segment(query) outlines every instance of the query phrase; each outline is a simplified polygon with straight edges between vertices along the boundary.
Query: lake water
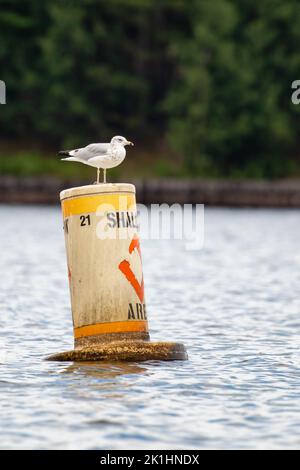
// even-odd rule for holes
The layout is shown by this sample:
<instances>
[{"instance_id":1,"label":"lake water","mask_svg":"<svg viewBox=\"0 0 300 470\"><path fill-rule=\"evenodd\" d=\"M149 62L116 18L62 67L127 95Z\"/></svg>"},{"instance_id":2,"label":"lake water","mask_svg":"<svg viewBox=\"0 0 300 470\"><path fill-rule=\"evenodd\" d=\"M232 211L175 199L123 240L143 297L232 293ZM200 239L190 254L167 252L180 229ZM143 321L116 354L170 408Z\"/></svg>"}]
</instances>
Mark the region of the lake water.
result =
<instances>
[{"instance_id":1,"label":"lake water","mask_svg":"<svg viewBox=\"0 0 300 470\"><path fill-rule=\"evenodd\" d=\"M143 241L142 246L146 293L152 340L181 340L188 349L189 361L134 363L59 363L43 361L48 354L73 348L72 328L61 216L58 207L15 207L1 206L0 259L1 276L0 293L1 326L0 331L0 447L13 449L140 449L265 448L300 448L300 257L299 242L300 222L299 211L271 210L205 209L205 246L201 252L186 251L182 241Z\"/></svg>"}]
</instances>

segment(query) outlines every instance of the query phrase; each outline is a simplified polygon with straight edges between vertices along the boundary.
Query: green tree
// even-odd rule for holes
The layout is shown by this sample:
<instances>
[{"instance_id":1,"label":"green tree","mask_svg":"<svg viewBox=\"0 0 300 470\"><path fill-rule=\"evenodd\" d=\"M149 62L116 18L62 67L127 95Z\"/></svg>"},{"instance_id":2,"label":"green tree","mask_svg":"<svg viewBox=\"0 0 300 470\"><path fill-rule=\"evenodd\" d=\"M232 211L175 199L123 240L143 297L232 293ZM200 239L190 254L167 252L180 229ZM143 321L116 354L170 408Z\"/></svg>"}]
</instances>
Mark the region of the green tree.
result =
<instances>
[{"instance_id":1,"label":"green tree","mask_svg":"<svg viewBox=\"0 0 300 470\"><path fill-rule=\"evenodd\" d=\"M170 114L170 141L184 152L189 171L204 174L264 176L279 176L289 173L288 156L293 156L298 143L299 125L299 109L290 103L291 82L297 78L300 68L300 57L298 50L300 35L300 11L296 0L286 2L263 0L259 2L218 0L213 1L189 2L189 13L191 34L176 44L178 56L178 77L167 99L167 108Z\"/></svg>"},{"instance_id":2,"label":"green tree","mask_svg":"<svg viewBox=\"0 0 300 470\"><path fill-rule=\"evenodd\" d=\"M300 107L291 103L291 83L299 78L300 11L297 0L259 0L189 0L110 0L29 0L22 2L15 0L0 0L0 79L7 83L7 105L0 107L0 130L2 139L18 140L22 144L32 141L51 148L83 144L94 139L107 139L114 133L123 133L147 145L164 140L167 133L170 144L183 156L186 169L191 175L272 177L288 175L298 171L299 117Z\"/></svg>"},{"instance_id":3,"label":"green tree","mask_svg":"<svg viewBox=\"0 0 300 470\"><path fill-rule=\"evenodd\" d=\"M110 2L90 0L72 1L47 0L43 2L32 0L25 5L3 3L1 13L4 38L0 52L0 64L7 65L6 77L11 100L0 119L7 131L11 129L13 135L23 137L27 135L45 143L71 145L97 138L107 138L113 133L133 133L142 139L162 133L166 117L160 105L169 86L173 63L168 58L169 25L173 20L173 15L178 19L182 13L184 2L166 0L158 4L152 0L114 0ZM23 123L23 127L11 127L14 121Z\"/></svg>"}]
</instances>

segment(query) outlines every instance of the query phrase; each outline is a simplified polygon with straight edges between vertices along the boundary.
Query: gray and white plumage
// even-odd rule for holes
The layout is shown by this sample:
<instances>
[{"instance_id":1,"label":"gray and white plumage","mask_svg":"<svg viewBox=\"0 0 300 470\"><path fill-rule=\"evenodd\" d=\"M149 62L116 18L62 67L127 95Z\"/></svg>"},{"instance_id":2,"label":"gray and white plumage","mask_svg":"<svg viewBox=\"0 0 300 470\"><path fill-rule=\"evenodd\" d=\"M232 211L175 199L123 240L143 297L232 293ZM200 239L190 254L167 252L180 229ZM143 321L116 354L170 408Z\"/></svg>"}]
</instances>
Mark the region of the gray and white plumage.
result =
<instances>
[{"instance_id":1,"label":"gray and white plumage","mask_svg":"<svg viewBox=\"0 0 300 470\"><path fill-rule=\"evenodd\" d=\"M106 170L118 166L125 159L126 153L125 145L132 145L134 144L121 136L116 136L112 138L110 143L94 143L82 148L80 148L68 151L60 151L58 155L65 155L68 157L61 160L78 162L97 168L97 181L99 184L99 173L100 169L104 169L104 182L106 182Z\"/></svg>"}]
</instances>

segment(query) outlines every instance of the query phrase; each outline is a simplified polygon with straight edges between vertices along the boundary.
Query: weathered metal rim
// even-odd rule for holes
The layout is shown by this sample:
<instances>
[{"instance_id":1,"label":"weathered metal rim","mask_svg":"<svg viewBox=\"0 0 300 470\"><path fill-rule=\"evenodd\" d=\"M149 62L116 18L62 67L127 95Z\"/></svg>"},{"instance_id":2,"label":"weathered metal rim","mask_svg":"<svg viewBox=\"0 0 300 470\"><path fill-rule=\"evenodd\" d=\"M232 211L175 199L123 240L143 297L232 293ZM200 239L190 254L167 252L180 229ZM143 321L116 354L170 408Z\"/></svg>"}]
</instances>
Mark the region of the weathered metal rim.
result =
<instances>
[{"instance_id":1,"label":"weathered metal rim","mask_svg":"<svg viewBox=\"0 0 300 470\"><path fill-rule=\"evenodd\" d=\"M103 361L115 361L136 362L140 362L152 360L166 361L181 360L187 360L188 358L187 352L184 345L180 343L170 342L121 341L117 341L106 344L90 346L85 347L52 355L45 359L49 361L70 361L74 362Z\"/></svg>"}]
</instances>

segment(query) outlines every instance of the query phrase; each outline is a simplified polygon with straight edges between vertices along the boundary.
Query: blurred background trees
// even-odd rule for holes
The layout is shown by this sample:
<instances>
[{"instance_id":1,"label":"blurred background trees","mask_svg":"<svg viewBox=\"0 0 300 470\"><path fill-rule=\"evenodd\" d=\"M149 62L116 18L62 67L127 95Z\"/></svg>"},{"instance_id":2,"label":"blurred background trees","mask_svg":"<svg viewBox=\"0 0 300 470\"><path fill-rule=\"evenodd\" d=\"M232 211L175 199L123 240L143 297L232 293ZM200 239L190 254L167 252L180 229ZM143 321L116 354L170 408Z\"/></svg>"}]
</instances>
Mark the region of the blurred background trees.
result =
<instances>
[{"instance_id":1,"label":"blurred background trees","mask_svg":"<svg viewBox=\"0 0 300 470\"><path fill-rule=\"evenodd\" d=\"M291 83L300 77L300 8L297 0L188 0L112 0L108 2L100 0L51 0L0 1L0 79L7 83L7 104L0 106L0 154L2 159L9 154L11 160L21 149L36 147L39 154L48 154L61 147L84 145L93 141L105 141L118 132L138 141L140 151L159 157L156 165L157 173L164 175L271 178L299 175L299 153L300 107L291 103ZM136 165L142 165L137 158Z\"/></svg>"}]
</instances>

